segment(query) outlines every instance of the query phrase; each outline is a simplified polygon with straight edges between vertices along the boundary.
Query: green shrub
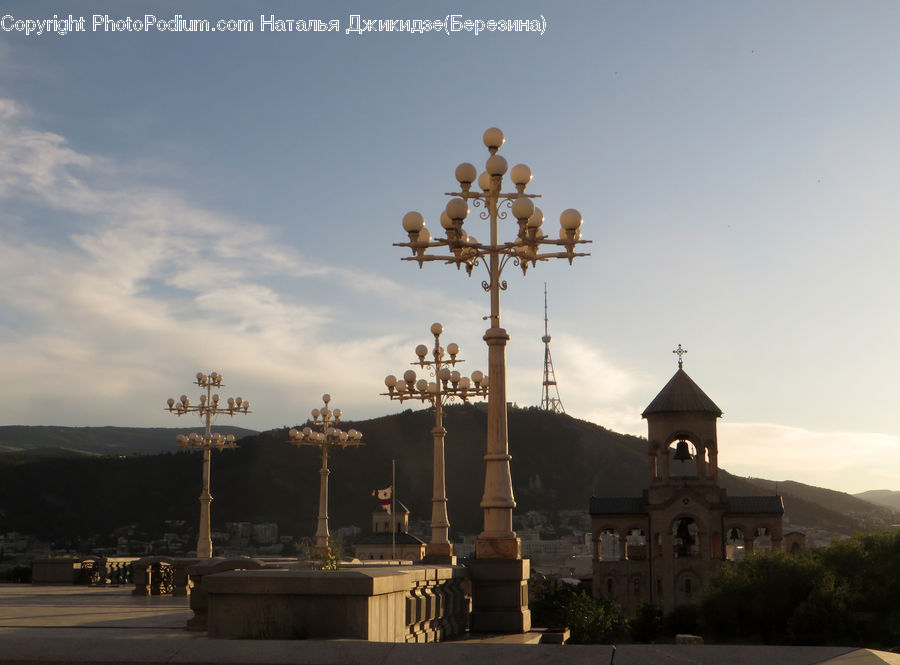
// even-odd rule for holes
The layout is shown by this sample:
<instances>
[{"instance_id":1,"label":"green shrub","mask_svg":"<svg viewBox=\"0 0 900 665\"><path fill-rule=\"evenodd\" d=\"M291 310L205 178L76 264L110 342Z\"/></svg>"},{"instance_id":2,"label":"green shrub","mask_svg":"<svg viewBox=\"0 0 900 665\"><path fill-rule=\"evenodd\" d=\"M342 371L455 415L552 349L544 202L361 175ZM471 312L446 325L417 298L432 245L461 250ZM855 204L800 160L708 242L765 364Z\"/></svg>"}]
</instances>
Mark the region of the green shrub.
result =
<instances>
[{"instance_id":1,"label":"green shrub","mask_svg":"<svg viewBox=\"0 0 900 665\"><path fill-rule=\"evenodd\" d=\"M680 634L698 634L701 632L700 623L700 608L696 605L683 605L674 608L672 612L665 616L662 629L664 634L668 636L674 636Z\"/></svg>"},{"instance_id":2,"label":"green shrub","mask_svg":"<svg viewBox=\"0 0 900 665\"><path fill-rule=\"evenodd\" d=\"M570 643L583 644L610 643L621 631L623 622L620 610L615 602L608 598L598 599L593 598L583 589L572 590L564 588L550 593L535 602L532 608L535 624L557 629L568 627L571 633Z\"/></svg>"},{"instance_id":3,"label":"green shrub","mask_svg":"<svg viewBox=\"0 0 900 665\"><path fill-rule=\"evenodd\" d=\"M5 569L0 574L0 579L6 582L13 583L31 583L32 579L32 570L30 565L16 565Z\"/></svg>"},{"instance_id":4,"label":"green shrub","mask_svg":"<svg viewBox=\"0 0 900 665\"><path fill-rule=\"evenodd\" d=\"M628 625L631 638L633 641L643 643L652 643L659 637L662 625L662 616L661 612L654 604L647 602L638 606L635 617L629 620Z\"/></svg>"}]
</instances>

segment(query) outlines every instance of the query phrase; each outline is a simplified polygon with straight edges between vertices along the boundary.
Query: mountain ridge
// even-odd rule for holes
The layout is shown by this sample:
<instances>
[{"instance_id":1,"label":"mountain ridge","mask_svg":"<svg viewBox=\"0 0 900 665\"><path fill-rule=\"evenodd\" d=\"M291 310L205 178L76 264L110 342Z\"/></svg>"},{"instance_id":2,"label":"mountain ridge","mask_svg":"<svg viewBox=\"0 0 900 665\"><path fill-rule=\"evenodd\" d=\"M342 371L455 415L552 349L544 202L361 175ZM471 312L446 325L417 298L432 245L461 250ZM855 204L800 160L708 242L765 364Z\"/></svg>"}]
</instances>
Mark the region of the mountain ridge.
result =
<instances>
[{"instance_id":1,"label":"mountain ridge","mask_svg":"<svg viewBox=\"0 0 900 665\"><path fill-rule=\"evenodd\" d=\"M124 524L137 523L150 530L167 520L196 521L201 466L198 454L174 451L173 430L169 428L150 428L166 440L164 454L121 455L121 440L114 455L78 454L74 441L63 459L29 451L0 455L0 529L27 532L35 528L44 538L77 537L89 533L108 533ZM648 483L645 438L619 434L595 424L563 414L511 407L508 412L511 470L518 516L532 510L574 510L586 513L590 496L639 496ZM218 529L227 521L278 522L283 534L310 535L315 531L320 460L316 450L290 446L287 427L242 437L238 449L214 454L212 463L213 527ZM397 497L411 509L413 519L427 520L431 514L433 410L423 409L341 424L362 431L366 445L329 454L331 530L352 524L367 532L372 511L379 509L370 491L389 485L392 458L397 465ZM463 405L446 409L446 481L451 530L455 536L481 531L486 415L482 407ZM882 528L900 520L896 512L841 492L780 480L777 489L785 498L786 530L803 529L821 543L862 530ZM720 470L720 484L732 495L774 494L776 482L739 477ZM58 428L52 434L58 437L65 433ZM145 431L142 446L151 438Z\"/></svg>"}]
</instances>

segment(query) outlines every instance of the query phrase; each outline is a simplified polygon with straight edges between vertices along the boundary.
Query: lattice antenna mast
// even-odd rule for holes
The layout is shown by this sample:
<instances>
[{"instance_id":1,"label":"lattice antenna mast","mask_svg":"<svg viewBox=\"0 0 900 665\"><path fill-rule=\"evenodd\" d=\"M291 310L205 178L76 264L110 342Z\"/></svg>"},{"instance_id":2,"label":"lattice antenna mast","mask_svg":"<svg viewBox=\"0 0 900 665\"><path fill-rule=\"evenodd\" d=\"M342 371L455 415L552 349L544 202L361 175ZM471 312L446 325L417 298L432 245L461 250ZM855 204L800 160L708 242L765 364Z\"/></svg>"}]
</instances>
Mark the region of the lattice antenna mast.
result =
<instances>
[{"instance_id":1,"label":"lattice antenna mast","mask_svg":"<svg viewBox=\"0 0 900 665\"><path fill-rule=\"evenodd\" d=\"M551 356L550 347L551 338L549 334L548 325L547 288L545 282L544 287L544 306L545 314L544 318L545 328L545 333L542 339L545 345L544 358L544 366L543 379L541 409L557 413L565 413L565 410L560 399Z\"/></svg>"}]
</instances>

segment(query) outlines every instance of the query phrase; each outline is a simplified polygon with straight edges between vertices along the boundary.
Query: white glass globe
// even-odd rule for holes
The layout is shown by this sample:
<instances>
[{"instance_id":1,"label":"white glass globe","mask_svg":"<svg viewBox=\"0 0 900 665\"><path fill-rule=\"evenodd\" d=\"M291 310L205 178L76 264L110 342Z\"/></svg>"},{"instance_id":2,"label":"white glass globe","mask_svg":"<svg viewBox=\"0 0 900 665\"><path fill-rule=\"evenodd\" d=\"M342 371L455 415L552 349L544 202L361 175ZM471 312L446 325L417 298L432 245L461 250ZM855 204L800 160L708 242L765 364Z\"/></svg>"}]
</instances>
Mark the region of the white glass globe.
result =
<instances>
[{"instance_id":1,"label":"white glass globe","mask_svg":"<svg viewBox=\"0 0 900 665\"><path fill-rule=\"evenodd\" d=\"M402 225L404 230L409 233L418 232L424 227L425 223L424 217L418 212L414 211L410 211L403 216L402 221Z\"/></svg>"},{"instance_id":2,"label":"white glass globe","mask_svg":"<svg viewBox=\"0 0 900 665\"><path fill-rule=\"evenodd\" d=\"M528 219L527 226L530 228L539 228L542 224L544 220L544 215L542 211L539 207L535 207L532 215Z\"/></svg>"},{"instance_id":3,"label":"white glass globe","mask_svg":"<svg viewBox=\"0 0 900 665\"><path fill-rule=\"evenodd\" d=\"M468 206L465 200L461 198L451 198L446 205L446 212L449 218L455 222L459 222L465 219L468 214Z\"/></svg>"},{"instance_id":4,"label":"white glass globe","mask_svg":"<svg viewBox=\"0 0 900 665\"><path fill-rule=\"evenodd\" d=\"M519 220L525 220L530 218L534 214L535 208L533 201L528 196L520 196L512 203L512 212L514 217Z\"/></svg>"},{"instance_id":5,"label":"white glass globe","mask_svg":"<svg viewBox=\"0 0 900 665\"><path fill-rule=\"evenodd\" d=\"M499 128L491 127L484 132L483 137L483 141L486 147L491 148L498 148L502 146L505 140L504 134Z\"/></svg>"},{"instance_id":6,"label":"white glass globe","mask_svg":"<svg viewBox=\"0 0 900 665\"><path fill-rule=\"evenodd\" d=\"M524 164L516 164L510 171L510 178L515 185L526 185L532 180L532 173L530 168Z\"/></svg>"},{"instance_id":7,"label":"white glass globe","mask_svg":"<svg viewBox=\"0 0 900 665\"><path fill-rule=\"evenodd\" d=\"M493 176L501 176L506 173L508 167L507 160L499 154L494 154L489 157L486 162L486 171Z\"/></svg>"},{"instance_id":8,"label":"white glass globe","mask_svg":"<svg viewBox=\"0 0 900 665\"><path fill-rule=\"evenodd\" d=\"M477 178L477 171L475 166L470 163L465 162L456 166L455 175L457 181L464 184L470 184Z\"/></svg>"},{"instance_id":9,"label":"white glass globe","mask_svg":"<svg viewBox=\"0 0 900 665\"><path fill-rule=\"evenodd\" d=\"M568 230L575 230L579 228L582 223L582 215L577 209L565 209L560 216L560 223L562 228Z\"/></svg>"}]
</instances>

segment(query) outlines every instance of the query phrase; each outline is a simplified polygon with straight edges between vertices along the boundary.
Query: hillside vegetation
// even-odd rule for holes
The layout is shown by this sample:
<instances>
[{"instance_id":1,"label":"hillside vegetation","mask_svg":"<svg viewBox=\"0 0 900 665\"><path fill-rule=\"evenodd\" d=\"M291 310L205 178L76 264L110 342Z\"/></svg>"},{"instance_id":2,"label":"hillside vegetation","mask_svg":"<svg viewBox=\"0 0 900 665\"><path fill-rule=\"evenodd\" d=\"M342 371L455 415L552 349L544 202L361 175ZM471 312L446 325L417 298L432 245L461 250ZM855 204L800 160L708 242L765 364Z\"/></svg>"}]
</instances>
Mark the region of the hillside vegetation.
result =
<instances>
[{"instance_id":1,"label":"hillside vegetation","mask_svg":"<svg viewBox=\"0 0 900 665\"><path fill-rule=\"evenodd\" d=\"M30 452L0 455L0 531L20 531L49 539L78 538L134 523L146 531L158 531L164 520L197 521L201 468L199 454L190 452L118 457L125 451L144 452L149 441L163 432L171 449L172 430L137 431L134 448L119 431L114 456L96 456L96 447L84 443L102 439L89 430L121 430L117 428L33 428ZM646 441L638 437L618 434L591 423L535 409L509 409L509 436L517 514L530 510L587 510L589 496L639 496L647 483ZM221 528L226 521L278 522L282 534L307 535L314 533L318 499L320 457L315 448L290 446L286 429L242 437L239 449L214 453L211 472L213 528ZM370 492L391 483L391 459L397 460L397 498L410 508L413 519L431 517L433 412L421 409L345 425L363 431L365 446L335 451L330 456L330 527L356 525L367 531L376 502ZM472 405L449 408L445 418L448 509L453 533L478 533L482 528L481 496L483 491L486 412ZM878 529L898 519L895 513L846 494L789 482L779 482L777 489L783 495L790 528L815 528L827 533L847 535L865 529ZM733 495L772 494L775 483L732 476L723 470L720 483ZM69 450L64 456L47 456L52 443ZM91 449L92 455L73 454L71 450ZM41 441L42 431L56 438Z\"/></svg>"}]
</instances>

